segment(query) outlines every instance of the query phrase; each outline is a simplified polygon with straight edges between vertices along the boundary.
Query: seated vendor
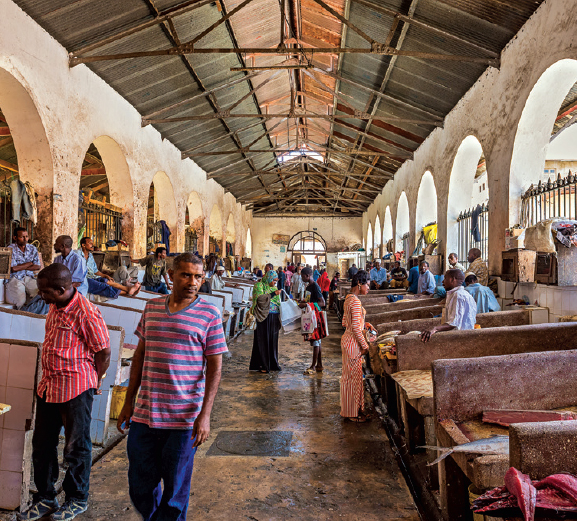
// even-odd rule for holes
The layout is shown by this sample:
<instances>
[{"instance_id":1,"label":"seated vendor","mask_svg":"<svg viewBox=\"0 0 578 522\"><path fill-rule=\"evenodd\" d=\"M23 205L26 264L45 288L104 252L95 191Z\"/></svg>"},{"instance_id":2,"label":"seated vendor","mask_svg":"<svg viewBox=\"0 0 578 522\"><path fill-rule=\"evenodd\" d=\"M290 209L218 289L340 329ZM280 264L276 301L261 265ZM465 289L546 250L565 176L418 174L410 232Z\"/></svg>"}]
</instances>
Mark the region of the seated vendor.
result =
<instances>
[{"instance_id":1,"label":"seated vendor","mask_svg":"<svg viewBox=\"0 0 578 522\"><path fill-rule=\"evenodd\" d=\"M414 266L409 270L408 277L408 292L413 294L417 294L418 290L419 274L419 266Z\"/></svg>"},{"instance_id":2,"label":"seated vendor","mask_svg":"<svg viewBox=\"0 0 578 522\"><path fill-rule=\"evenodd\" d=\"M165 247L157 247L155 251L154 255L148 256L139 260L132 260L145 268L145 273L143 281L146 291L155 292L163 294L169 294L172 287L168 277L168 273L166 267L166 261L167 251ZM164 282L161 281L161 277L164 278Z\"/></svg>"},{"instance_id":3,"label":"seated vendor","mask_svg":"<svg viewBox=\"0 0 578 522\"><path fill-rule=\"evenodd\" d=\"M75 251L86 260L87 268L87 275L88 293L108 298L115 299L120 295L133 296L139 292L141 287L140 282L133 285L123 285L115 281L113 277L103 272L98 269L92 253L94 250L93 240L89 237L83 237L80 242L81 249Z\"/></svg>"},{"instance_id":4,"label":"seated vendor","mask_svg":"<svg viewBox=\"0 0 578 522\"><path fill-rule=\"evenodd\" d=\"M451 269L446 272L443 285L447 292L446 311L446 322L422 333L420 338L424 342L428 342L432 335L438 332L449 331L454 329L463 330L473 330L476 322L477 305L472 296L466 290L463 286L464 280L464 275L462 271L458 269Z\"/></svg>"},{"instance_id":5,"label":"seated vendor","mask_svg":"<svg viewBox=\"0 0 578 522\"><path fill-rule=\"evenodd\" d=\"M493 292L490 288L479 283L476 275L471 273L467 273L465 279L465 288L467 292L469 292L477 303L477 313L481 313L496 312L502 310Z\"/></svg>"},{"instance_id":6,"label":"seated vendor","mask_svg":"<svg viewBox=\"0 0 578 522\"><path fill-rule=\"evenodd\" d=\"M34 298L38 293L36 277L35 272L41 269L40 255L36 247L28 243L28 234L27 230L21 227L17 227L14 231L13 238L14 242L8 248L12 249L10 277L5 286L6 298L6 302L14 305L18 308L22 307L28 299ZM0 285L4 282L0 280Z\"/></svg>"},{"instance_id":7,"label":"seated vendor","mask_svg":"<svg viewBox=\"0 0 578 522\"><path fill-rule=\"evenodd\" d=\"M390 273L391 275L390 288L408 288L409 286L407 272L401 265L399 261L395 261L392 269Z\"/></svg>"},{"instance_id":8,"label":"seated vendor","mask_svg":"<svg viewBox=\"0 0 578 522\"><path fill-rule=\"evenodd\" d=\"M223 279L225 272L225 268L222 266L217 266L215 272L211 278L211 286L212 290L221 291L225 288L225 282Z\"/></svg>"},{"instance_id":9,"label":"seated vendor","mask_svg":"<svg viewBox=\"0 0 578 522\"><path fill-rule=\"evenodd\" d=\"M388 288L387 277L387 271L381 267L379 258L374 262L374 267L370 271L370 290L386 289Z\"/></svg>"},{"instance_id":10,"label":"seated vendor","mask_svg":"<svg viewBox=\"0 0 578 522\"><path fill-rule=\"evenodd\" d=\"M466 271L462 264L461 265L458 261L458 257L456 253L451 253L448 255L449 269L458 269L465 273Z\"/></svg>"},{"instance_id":11,"label":"seated vendor","mask_svg":"<svg viewBox=\"0 0 578 522\"><path fill-rule=\"evenodd\" d=\"M421 274L419 277L418 284L417 293L423 295L432 295L435 291L436 284L434 275L430 272L429 262L423 261L420 266L420 270Z\"/></svg>"}]
</instances>

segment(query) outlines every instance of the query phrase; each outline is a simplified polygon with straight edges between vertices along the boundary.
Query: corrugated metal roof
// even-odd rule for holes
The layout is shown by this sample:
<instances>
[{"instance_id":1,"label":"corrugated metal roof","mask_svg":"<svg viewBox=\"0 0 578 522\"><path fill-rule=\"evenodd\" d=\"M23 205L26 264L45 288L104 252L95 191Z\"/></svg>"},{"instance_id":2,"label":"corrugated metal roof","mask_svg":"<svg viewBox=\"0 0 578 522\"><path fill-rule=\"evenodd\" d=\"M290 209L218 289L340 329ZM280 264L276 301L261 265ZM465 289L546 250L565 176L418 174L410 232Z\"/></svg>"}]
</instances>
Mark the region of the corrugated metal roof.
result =
<instances>
[{"instance_id":1,"label":"corrugated metal roof","mask_svg":"<svg viewBox=\"0 0 578 522\"><path fill-rule=\"evenodd\" d=\"M189 54L185 56L150 56L89 63L89 67L136 107L143 117L151 117L162 134L250 208L286 212L307 210L340 211L350 216L362 213L386 182L435 127L434 119L442 119L487 68L471 59L498 55L543 0L519 0L514 3L492 0L374 0L326 0L328 5L378 43L386 42L396 12L460 38L461 40L412 24L399 23L390 43L402 51L472 57L459 62L411 56L393 57L368 53L312 54L306 50L316 47L369 48L371 44L313 0L285 0L285 41L288 48L277 54ZM192 40L241 4L243 0L207 3L203 0L124 0L118 3L101 0L14 0L71 53L172 12L171 23L165 21L80 54L84 57L164 50ZM197 48L276 48L280 43L280 0L254 0L195 44ZM231 85L250 73L230 71L239 66L265 67L298 63L296 58L323 71L299 70L268 71ZM318 151L319 156L280 162L272 147ZM308 117L258 119L258 113L287 115L293 105L298 112L307 111ZM232 114L256 116L193 120L202 115L214 115L233 106ZM233 151L248 146L264 153L243 152L226 155L197 156L199 152ZM356 111L369 113L374 119L361 119ZM249 174L254 170L276 169L270 173ZM289 205L278 204L279 190ZM557 121L558 129L569 120L566 116ZM377 96L366 89L382 90L384 96ZM202 93L226 85L209 96ZM157 121L176 118L190 118L185 121ZM334 115L335 121L319 118ZM5 145L0 154L10 154Z\"/></svg>"}]
</instances>

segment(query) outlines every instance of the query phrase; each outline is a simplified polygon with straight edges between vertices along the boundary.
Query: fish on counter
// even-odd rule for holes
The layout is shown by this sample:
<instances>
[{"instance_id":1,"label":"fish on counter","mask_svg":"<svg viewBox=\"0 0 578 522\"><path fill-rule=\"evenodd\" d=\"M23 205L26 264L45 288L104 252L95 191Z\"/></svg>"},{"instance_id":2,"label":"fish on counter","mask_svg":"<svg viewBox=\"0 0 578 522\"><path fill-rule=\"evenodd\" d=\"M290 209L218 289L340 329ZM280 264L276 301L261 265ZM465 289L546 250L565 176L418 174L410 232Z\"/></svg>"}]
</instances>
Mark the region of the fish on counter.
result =
<instances>
[{"instance_id":1,"label":"fish on counter","mask_svg":"<svg viewBox=\"0 0 578 522\"><path fill-rule=\"evenodd\" d=\"M493 454L509 454L509 436L493 436L486 438L473 441L449 448L436 446L419 446L422 448L441 451L444 453L432 462L427 465L429 466L433 466L453 453L464 453Z\"/></svg>"},{"instance_id":2,"label":"fish on counter","mask_svg":"<svg viewBox=\"0 0 578 522\"><path fill-rule=\"evenodd\" d=\"M505 426L515 423L536 422L544 422L564 420L576 420L576 413L569 411L532 410L523 410L502 409L498 410L487 410L483 412L483 422Z\"/></svg>"}]
</instances>

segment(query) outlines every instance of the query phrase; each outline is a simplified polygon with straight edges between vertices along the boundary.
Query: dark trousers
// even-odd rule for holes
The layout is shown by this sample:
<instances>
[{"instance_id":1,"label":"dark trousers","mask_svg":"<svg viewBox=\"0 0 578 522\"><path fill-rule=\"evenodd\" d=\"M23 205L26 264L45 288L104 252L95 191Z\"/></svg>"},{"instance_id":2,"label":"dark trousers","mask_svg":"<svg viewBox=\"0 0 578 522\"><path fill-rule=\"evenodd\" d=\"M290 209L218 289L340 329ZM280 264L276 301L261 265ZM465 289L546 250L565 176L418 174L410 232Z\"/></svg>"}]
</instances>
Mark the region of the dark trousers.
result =
<instances>
[{"instance_id":1,"label":"dark trousers","mask_svg":"<svg viewBox=\"0 0 578 522\"><path fill-rule=\"evenodd\" d=\"M386 282L381 283L381 285L378 285L375 281L371 281L370 284L370 289L372 290L387 289L389 286L390 285Z\"/></svg>"},{"instance_id":2,"label":"dark trousers","mask_svg":"<svg viewBox=\"0 0 578 522\"><path fill-rule=\"evenodd\" d=\"M100 277L98 278L87 278L88 288L88 293L102 296L113 299L117 298L120 294L121 290L108 285L105 278Z\"/></svg>"},{"instance_id":3,"label":"dark trousers","mask_svg":"<svg viewBox=\"0 0 578 522\"><path fill-rule=\"evenodd\" d=\"M45 500L53 501L56 497L56 491L55 486L59 472L58 455L57 450L61 428L64 426L65 436L64 459L68 466L63 484L67 500L87 501L89 492L89 482L92 460L92 446L90 433L91 417L94 389L89 389L71 400L63 403L48 403L43 397L37 397L37 405L35 425L32 444L33 450L34 481L38 492L34 496L34 502Z\"/></svg>"},{"instance_id":4,"label":"dark trousers","mask_svg":"<svg viewBox=\"0 0 578 522\"><path fill-rule=\"evenodd\" d=\"M155 292L163 294L168 294L170 293L165 283L161 282L156 285L150 286L145 286L145 291Z\"/></svg>"},{"instance_id":5,"label":"dark trousers","mask_svg":"<svg viewBox=\"0 0 578 522\"><path fill-rule=\"evenodd\" d=\"M144 520L186 520L194 458L197 448L193 448L192 429L166 429L150 428L145 424L131 421L127 444L129 467L128 473L130 497L135 507Z\"/></svg>"}]
</instances>

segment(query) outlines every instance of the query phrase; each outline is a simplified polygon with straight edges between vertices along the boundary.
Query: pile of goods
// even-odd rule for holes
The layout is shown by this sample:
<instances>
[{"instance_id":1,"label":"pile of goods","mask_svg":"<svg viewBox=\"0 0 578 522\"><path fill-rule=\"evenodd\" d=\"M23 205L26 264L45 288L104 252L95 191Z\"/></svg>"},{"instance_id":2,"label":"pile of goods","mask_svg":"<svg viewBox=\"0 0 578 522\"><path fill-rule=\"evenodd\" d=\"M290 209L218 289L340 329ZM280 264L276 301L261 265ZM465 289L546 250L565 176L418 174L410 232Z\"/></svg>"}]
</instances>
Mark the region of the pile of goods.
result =
<instances>
[{"instance_id":1,"label":"pile of goods","mask_svg":"<svg viewBox=\"0 0 578 522\"><path fill-rule=\"evenodd\" d=\"M577 504L577 480L574 475L563 473L555 474L538 481L532 481L529 476L524 474L513 467L507 471L504 479L505 485L492 489L476 499L473 503L472 508L475 513L487 513L492 512L492 516L519 517L520 510L524 520L533 521L537 510L542 511L539 518L550 520L571 519L576 520Z\"/></svg>"},{"instance_id":2,"label":"pile of goods","mask_svg":"<svg viewBox=\"0 0 578 522\"><path fill-rule=\"evenodd\" d=\"M379 336L376 341L378 345L379 349L379 354L382 359L389 353L392 355L396 355L396 336L402 332L400 331L390 331Z\"/></svg>"}]
</instances>

